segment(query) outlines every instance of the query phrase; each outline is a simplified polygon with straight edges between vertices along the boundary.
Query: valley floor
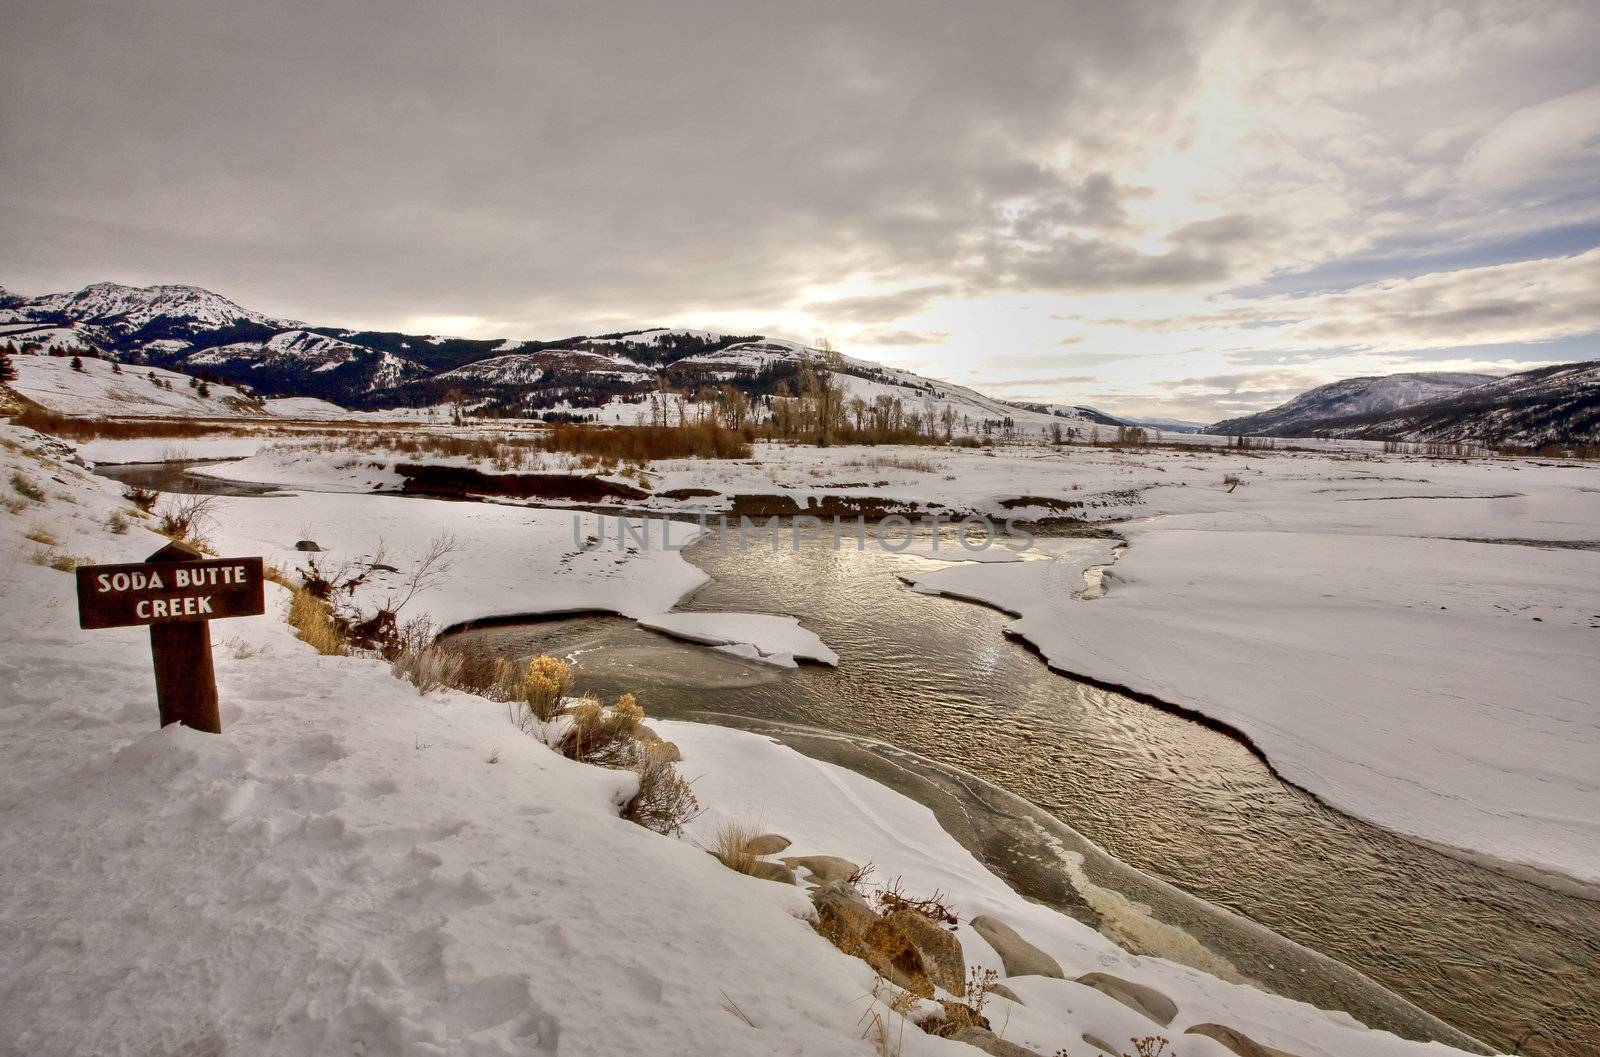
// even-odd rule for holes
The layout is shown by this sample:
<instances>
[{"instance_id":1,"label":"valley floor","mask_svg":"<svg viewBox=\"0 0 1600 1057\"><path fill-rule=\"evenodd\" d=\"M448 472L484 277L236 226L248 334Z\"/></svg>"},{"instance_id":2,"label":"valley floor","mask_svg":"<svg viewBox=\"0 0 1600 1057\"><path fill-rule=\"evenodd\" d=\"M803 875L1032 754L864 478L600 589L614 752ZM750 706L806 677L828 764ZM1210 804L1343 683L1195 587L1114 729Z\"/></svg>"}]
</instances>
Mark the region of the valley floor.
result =
<instances>
[{"instance_id":1,"label":"valley floor","mask_svg":"<svg viewBox=\"0 0 1600 1057\"><path fill-rule=\"evenodd\" d=\"M156 730L143 631L77 632L68 575L48 566L54 556L134 561L161 543L118 498L118 487L71 464L63 445L4 429L6 637L0 648L5 895L0 911L0 1023L30 1053L179 1051L207 1045L267 1052L617 1053L860 1052L873 973L816 937L801 890L733 874L696 848L722 819L752 818L794 840L794 851L869 861L918 890L944 889L962 917L999 916L1058 960L1069 979L1009 978L1022 1004L996 998L1007 1038L1041 1052L1095 1053L1082 1036L1116 1040L1218 1021L1295 1055L1423 1052L1425 1047L1159 959L1131 956L1080 923L1020 899L942 831L925 809L858 776L741 732L667 723L708 810L683 840L660 837L615 818L631 777L569 762L507 723L504 706L448 690L420 696L376 661L316 656L281 623L287 595L273 587L269 615L214 625L226 736ZM1361 444L1315 453L1110 448L829 449L760 445L754 461L655 463L640 507L677 514L729 508L736 495L786 496L802 507L833 497L884 498L920 514L1065 515L1106 524L1119 538L1042 538L1033 549L968 552L945 536L941 569L907 573L918 589L983 601L1019 615L1013 627L1058 667L1197 710L1244 733L1284 776L1347 811L1404 833L1572 886L1600 886L1600 783L1592 764L1600 750L1600 470L1571 464L1384 456ZM704 577L672 549L590 544L575 511L362 494L402 483L398 456L331 443L230 437L181 441L185 458L224 457L207 474L292 487L298 494L220 500L213 540L221 553L261 554L288 568L308 560L295 543L315 539L323 563L378 556L395 568L358 589L367 604L394 595L430 539L455 534L452 573L408 603L441 627L500 615L605 610L778 664L832 659L828 646L791 618L669 613ZM1173 998L1179 1011L1167 1029L1069 978L1093 970L1144 983ZM82 454L106 462L152 458L152 441L95 441ZM994 949L965 923L958 933L970 964L1004 969ZM539 466L478 468L592 474L575 460L538 454ZM973 1052L910 1029L905 1053ZM1183 1057L1226 1055L1219 1043L1183 1035ZM134 527L111 531L114 510Z\"/></svg>"},{"instance_id":2,"label":"valley floor","mask_svg":"<svg viewBox=\"0 0 1600 1057\"><path fill-rule=\"evenodd\" d=\"M980 913L1004 920L1059 963L1066 977L1005 977L1018 1001L992 996L987 1012L1004 1038L1039 1053L1097 1054L1090 1037L1130 1050L1132 1037L1171 1035L1183 1057L1227 1057L1231 1050L1186 1028L1213 1022L1300 1057L1448 1053L1446 1046L1412 1043L1172 962L1128 954L1082 923L1020 899L939 829L928 810L871 782L749 734L685 724L660 725L679 745L706 811L682 839L659 836L616 817L633 777L569 761L508 723L504 705L449 690L420 694L374 659L318 656L283 624L287 593L269 585L269 613L213 625L225 734L156 726L146 635L138 629L80 633L73 618L71 560L135 561L162 544L108 482L68 462L62 446L11 426L0 428L0 554L7 616L0 642L0 864L0 1042L21 1053L833 1054L879 1052L862 1036L875 1014L892 1026L893 1053L962 1055L977 1051L901 1024L874 994L873 972L816 935L804 890L731 872L698 848L721 818L748 818L793 840L793 849L867 860L917 893L942 889L963 922L957 933L969 965L1004 970L998 951L969 924ZM442 623L504 610L595 608L657 614L700 576L676 552L640 551L563 562L553 542L569 531L568 513L369 496L233 499L220 510L214 539L221 550L303 560L294 542L314 537L334 560L388 543L387 562L404 571L436 525L452 527L463 541L454 577L412 603ZM1073 978L1093 971L1152 988L1165 1023Z\"/></svg>"},{"instance_id":3,"label":"valley floor","mask_svg":"<svg viewBox=\"0 0 1600 1057\"><path fill-rule=\"evenodd\" d=\"M842 546L854 546L852 510L900 511L915 519L983 514L995 523L995 545L969 552L948 537L939 555L957 563L933 573L908 574L919 589L983 601L1019 615L1012 628L1063 670L1199 712L1243 734L1283 776L1351 815L1579 892L1600 892L1600 528L1600 468L1591 464L1505 459L1443 460L1385 453L1363 442L1319 442L1319 449L1241 451L1212 447L816 448L761 444L752 460L660 460L643 473L599 477L649 493L627 505L637 511L732 518L740 509L845 511ZM369 440L268 442L243 459L235 438L186 442L191 457L232 456L199 473L321 492L401 488L408 460L519 474L596 475L570 456L507 449L497 456L387 454ZM440 528L456 516L486 526L479 563L512 553L534 590L501 579L471 594L430 600L443 624L503 613L573 609L563 573L613 577L614 547L584 553L567 520L548 537L505 535L511 507L479 505L432 518ZM341 509L339 497L304 495L252 510L263 531L240 545L281 548L298 521ZM1003 519L1062 518L1105 524L1121 541L1047 541L1021 554ZM731 622L732 630L781 663L793 656L827 659L827 648L800 628ZM668 609L694 574L674 564L645 593L599 594L601 608L639 618ZM149 456L150 442L102 441L85 446L88 458L121 461ZM419 538L430 514L365 501L374 532L401 515Z\"/></svg>"}]
</instances>

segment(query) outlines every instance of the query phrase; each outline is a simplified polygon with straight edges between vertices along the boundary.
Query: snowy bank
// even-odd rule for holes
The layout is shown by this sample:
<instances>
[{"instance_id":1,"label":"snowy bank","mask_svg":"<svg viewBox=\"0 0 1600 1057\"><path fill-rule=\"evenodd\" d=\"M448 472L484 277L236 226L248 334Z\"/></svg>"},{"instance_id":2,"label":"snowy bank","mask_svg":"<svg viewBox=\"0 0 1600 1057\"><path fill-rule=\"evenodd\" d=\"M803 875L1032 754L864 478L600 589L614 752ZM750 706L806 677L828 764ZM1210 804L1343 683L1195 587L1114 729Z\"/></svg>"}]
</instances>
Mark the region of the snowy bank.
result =
<instances>
[{"instance_id":1,"label":"snowy bank","mask_svg":"<svg viewBox=\"0 0 1600 1057\"><path fill-rule=\"evenodd\" d=\"M220 622L213 629L225 733L156 730L146 634L139 628L83 633L74 624L71 576L48 565L52 554L135 561L160 543L117 498L117 489L42 450L35 436L5 428L0 470L27 483L0 512L8 622L0 644L0 862L7 863L0 912L0 1018L8 1046L31 1054L236 1052L258 1054L861 1054L874 974L817 936L803 890L730 872L690 841L658 836L616 817L633 776L569 762L508 722L502 705L447 690L421 695L374 660L317 656L282 623L286 593L270 586L268 615ZM1229 1049L1184 1029L1217 1021L1298 1056L1452 1054L1160 960L1126 954L1084 925L1018 898L942 832L925 809L854 774L809 760L756 735L686 724L660 725L680 746L707 812L692 836L722 817L754 816L793 839L795 849L872 860L920 892L943 886L964 919L987 912L1022 932L1071 974L1099 970L1157 990L1173 1006L1167 1025L1074 980L1017 975L1005 981L1026 1005L994 997L988 1011L1005 1039L1045 1052L1094 1053L1084 1041L1169 1033L1187 1057L1228 1057ZM601 578L548 569L545 585L554 596L596 606L618 588ZM278 535L286 521L243 526L227 520L262 508L228 504L218 537L226 551ZM971 1057L973 1048L906 1029L903 1053ZM419 511L395 544L406 551L437 526L421 501L387 500ZM972 963L1001 963L985 938L964 925L958 936ZM484 532L515 548L516 531ZM444 503L459 515L496 509ZM279 507L273 518L315 512Z\"/></svg>"},{"instance_id":2,"label":"snowy bank","mask_svg":"<svg viewBox=\"0 0 1600 1057\"><path fill-rule=\"evenodd\" d=\"M960 565L908 577L918 589L984 602L1021 616L1010 629L1035 644L1054 667L1203 713L1245 734L1282 776L1351 814L1416 838L1592 892L1600 891L1600 712L1596 708L1600 661L1600 551L1403 536L1386 525L1395 504L1366 502L1382 516L1362 525L1347 523L1334 532L1285 503L1264 519L1260 502L1238 514L1175 515L1122 525L1128 545L1105 572L1104 593L1086 589L1085 572L1114 560L1106 541L1076 541L1050 565ZM1488 517L1478 503L1442 528L1453 535L1476 535ZM1548 534L1552 525L1522 522L1519 535ZM1575 488L1570 503L1594 505Z\"/></svg>"}]
</instances>

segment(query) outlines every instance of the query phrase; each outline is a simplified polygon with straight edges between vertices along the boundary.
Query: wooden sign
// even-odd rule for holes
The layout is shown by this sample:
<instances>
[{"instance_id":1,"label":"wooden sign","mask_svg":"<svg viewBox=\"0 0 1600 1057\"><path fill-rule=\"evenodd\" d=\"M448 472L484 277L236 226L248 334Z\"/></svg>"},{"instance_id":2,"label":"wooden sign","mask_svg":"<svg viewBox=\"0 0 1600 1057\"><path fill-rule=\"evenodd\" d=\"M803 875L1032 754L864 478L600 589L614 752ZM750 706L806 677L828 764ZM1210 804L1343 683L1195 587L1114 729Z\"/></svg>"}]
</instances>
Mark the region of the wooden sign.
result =
<instances>
[{"instance_id":1,"label":"wooden sign","mask_svg":"<svg viewBox=\"0 0 1600 1057\"><path fill-rule=\"evenodd\" d=\"M191 621L260 614L264 612L263 563L260 557L196 560L158 558L170 548L164 548L145 563L78 567L77 571L80 628L91 629Z\"/></svg>"},{"instance_id":2,"label":"wooden sign","mask_svg":"<svg viewBox=\"0 0 1600 1057\"><path fill-rule=\"evenodd\" d=\"M149 625L161 726L177 722L198 730L221 733L208 622L214 619L264 613L264 566L260 557L207 559L191 547L175 542L150 555L145 563L80 567L76 570L80 628L89 629Z\"/></svg>"}]
</instances>

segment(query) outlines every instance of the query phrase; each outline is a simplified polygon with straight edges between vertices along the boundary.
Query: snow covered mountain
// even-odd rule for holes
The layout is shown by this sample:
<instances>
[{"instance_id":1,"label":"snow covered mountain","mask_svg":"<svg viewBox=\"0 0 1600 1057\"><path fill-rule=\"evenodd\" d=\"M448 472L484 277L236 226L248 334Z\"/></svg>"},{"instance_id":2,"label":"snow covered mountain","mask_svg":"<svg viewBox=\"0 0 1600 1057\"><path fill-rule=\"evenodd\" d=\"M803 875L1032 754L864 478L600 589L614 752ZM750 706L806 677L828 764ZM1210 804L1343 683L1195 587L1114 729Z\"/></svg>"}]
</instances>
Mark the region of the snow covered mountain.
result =
<instances>
[{"instance_id":1,"label":"snow covered mountain","mask_svg":"<svg viewBox=\"0 0 1600 1057\"><path fill-rule=\"evenodd\" d=\"M797 385L804 361L821 359L821 351L796 341L775 337L658 328L548 341L455 338L313 326L250 311L217 294L193 286L132 287L100 282L76 291L30 298L0 290L0 340L27 350L92 353L129 364L164 368L227 383L264 398L315 397L359 410L436 406L447 402L490 414L576 416L628 422L661 385L691 396L709 387L733 386L758 399ZM871 403L885 397L898 400L908 413L941 414L949 407L966 431L994 425L1039 433L1053 426L1118 425L1118 420L1087 407L1010 405L969 389L846 356L837 376L848 397Z\"/></svg>"},{"instance_id":2,"label":"snow covered mountain","mask_svg":"<svg viewBox=\"0 0 1600 1057\"><path fill-rule=\"evenodd\" d=\"M1488 444L1536 447L1546 444L1600 444L1600 360L1533 369L1499 378L1457 393L1388 413L1353 417L1334 424L1334 430L1322 435L1370 439L1397 439L1409 441L1468 441Z\"/></svg>"},{"instance_id":3,"label":"snow covered mountain","mask_svg":"<svg viewBox=\"0 0 1600 1057\"><path fill-rule=\"evenodd\" d=\"M1600 443L1600 360L1533 369L1502 377L1461 373L1407 374L1376 378L1356 378L1316 388L1268 412L1216 423L1206 428L1207 433L1299 437L1327 437L1413 441L1469 441L1494 445L1538 446L1547 443Z\"/></svg>"},{"instance_id":4,"label":"snow covered mountain","mask_svg":"<svg viewBox=\"0 0 1600 1057\"><path fill-rule=\"evenodd\" d=\"M1332 421L1357 416L1381 414L1449 395L1493 379L1493 375L1450 372L1436 372L1357 377L1327 384L1310 390L1271 410L1215 423L1202 431L1214 434L1274 436L1283 437L1324 435L1319 430Z\"/></svg>"}]
</instances>

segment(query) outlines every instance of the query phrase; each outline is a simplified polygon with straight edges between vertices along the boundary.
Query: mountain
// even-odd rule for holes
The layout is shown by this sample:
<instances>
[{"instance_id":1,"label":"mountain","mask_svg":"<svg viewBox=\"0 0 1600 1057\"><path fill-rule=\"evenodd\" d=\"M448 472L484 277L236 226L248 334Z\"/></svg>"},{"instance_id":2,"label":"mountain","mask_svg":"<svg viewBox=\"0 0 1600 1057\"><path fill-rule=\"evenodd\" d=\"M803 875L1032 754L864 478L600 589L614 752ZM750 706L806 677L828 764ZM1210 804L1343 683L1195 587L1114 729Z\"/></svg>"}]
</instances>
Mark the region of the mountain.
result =
<instances>
[{"instance_id":1,"label":"mountain","mask_svg":"<svg viewBox=\"0 0 1600 1057\"><path fill-rule=\"evenodd\" d=\"M1131 424L1150 428L1165 432L1176 433L1202 433L1207 431L1207 424L1188 420L1165 418L1141 418L1130 420Z\"/></svg>"},{"instance_id":2,"label":"mountain","mask_svg":"<svg viewBox=\"0 0 1600 1057\"><path fill-rule=\"evenodd\" d=\"M1344 438L1417 442L1471 442L1494 446L1538 447L1547 444L1600 444L1600 360L1542 367L1501 377L1473 375L1400 375L1393 378L1413 380L1399 387L1404 395L1432 387L1444 390L1431 398L1385 407L1381 398L1366 410L1331 413L1324 409L1339 405L1325 402L1322 418L1304 412L1308 398L1345 386L1370 384L1375 379L1357 379L1318 388L1270 412L1211 425L1208 433ZM1456 386L1450 379L1482 378L1476 385ZM1446 379L1442 385L1429 380Z\"/></svg>"},{"instance_id":3,"label":"mountain","mask_svg":"<svg viewBox=\"0 0 1600 1057\"><path fill-rule=\"evenodd\" d=\"M1086 422L1092 424L1114 426L1134 424L1126 420L1120 419L1085 405L1070 405L1017 401L1004 401L1005 406L1038 414L1045 414L1058 418L1072 420L1076 423Z\"/></svg>"},{"instance_id":4,"label":"mountain","mask_svg":"<svg viewBox=\"0 0 1600 1057\"><path fill-rule=\"evenodd\" d=\"M1329 435L1321 432L1335 421L1356 416L1378 415L1451 395L1491 380L1493 375L1453 372L1433 372L1358 377L1327 384L1310 390L1271 410L1215 423L1201 431L1212 434L1297 437Z\"/></svg>"},{"instance_id":5,"label":"mountain","mask_svg":"<svg viewBox=\"0 0 1600 1057\"><path fill-rule=\"evenodd\" d=\"M661 387L692 396L709 387L732 386L759 400L797 388L806 361L820 362L822 350L780 337L659 328L549 340L470 339L317 326L255 312L200 287L172 285L139 288L99 282L78 291L30 298L0 289L0 340L30 351L82 352L132 365L167 369L235 386L245 395L263 398L316 398L362 411L458 405L476 413L635 422ZM1121 424L1093 408L1007 404L961 387L847 355L836 370L847 401L898 401L905 414L941 415L949 408L964 433Z\"/></svg>"},{"instance_id":6,"label":"mountain","mask_svg":"<svg viewBox=\"0 0 1600 1057\"><path fill-rule=\"evenodd\" d=\"M1370 439L1395 439L1409 441L1474 442L1497 446L1539 447L1545 445L1600 445L1600 360L1537 368L1498 378L1455 394L1389 412L1349 418L1330 425L1335 431L1323 435Z\"/></svg>"}]
</instances>

